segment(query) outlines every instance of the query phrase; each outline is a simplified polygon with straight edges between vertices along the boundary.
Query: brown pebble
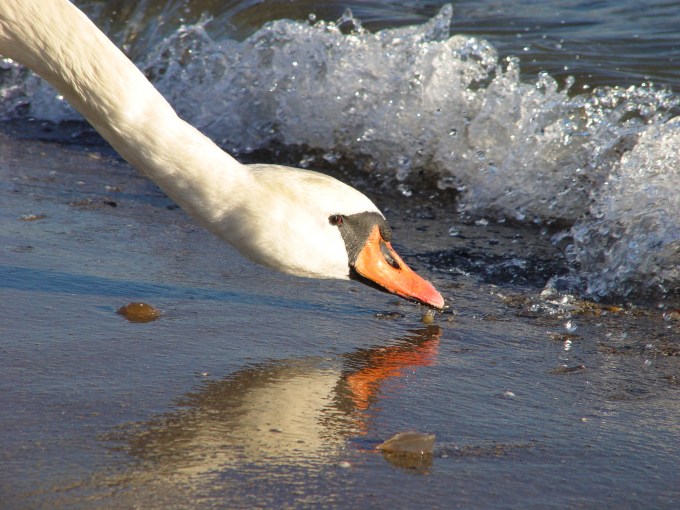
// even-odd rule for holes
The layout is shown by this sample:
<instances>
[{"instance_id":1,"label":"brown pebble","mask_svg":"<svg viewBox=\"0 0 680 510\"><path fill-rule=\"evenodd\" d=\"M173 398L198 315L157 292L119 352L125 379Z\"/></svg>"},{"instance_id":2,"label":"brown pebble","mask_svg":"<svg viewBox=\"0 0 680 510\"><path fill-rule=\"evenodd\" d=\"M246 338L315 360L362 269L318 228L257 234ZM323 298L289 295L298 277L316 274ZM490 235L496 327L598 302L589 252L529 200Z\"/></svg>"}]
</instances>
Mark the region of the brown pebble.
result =
<instances>
[{"instance_id":1,"label":"brown pebble","mask_svg":"<svg viewBox=\"0 0 680 510\"><path fill-rule=\"evenodd\" d=\"M414 454L432 454L435 438L434 434L421 433L413 431L396 433L389 439L377 446L377 450Z\"/></svg>"},{"instance_id":2,"label":"brown pebble","mask_svg":"<svg viewBox=\"0 0 680 510\"><path fill-rule=\"evenodd\" d=\"M585 365L580 364L573 366L562 366L555 368L550 371L551 374L559 375L563 375L577 373L585 371L586 369Z\"/></svg>"},{"instance_id":3,"label":"brown pebble","mask_svg":"<svg viewBox=\"0 0 680 510\"><path fill-rule=\"evenodd\" d=\"M36 221L41 220L47 218L47 216L48 215L40 213L42 214L26 214L20 217L20 220L29 222L30 221Z\"/></svg>"},{"instance_id":4,"label":"brown pebble","mask_svg":"<svg viewBox=\"0 0 680 510\"><path fill-rule=\"evenodd\" d=\"M405 317L406 316L402 313L398 312L378 312L374 315L377 319L381 319L390 320L397 319Z\"/></svg>"},{"instance_id":5,"label":"brown pebble","mask_svg":"<svg viewBox=\"0 0 680 510\"><path fill-rule=\"evenodd\" d=\"M124 316L127 320L131 322L144 323L153 321L159 318L161 314L160 310L149 304L138 302L133 302L121 307L117 311L117 313Z\"/></svg>"},{"instance_id":6,"label":"brown pebble","mask_svg":"<svg viewBox=\"0 0 680 510\"><path fill-rule=\"evenodd\" d=\"M434 324L435 320L435 314L434 310L428 309L424 314L421 319L421 323L428 325Z\"/></svg>"}]
</instances>

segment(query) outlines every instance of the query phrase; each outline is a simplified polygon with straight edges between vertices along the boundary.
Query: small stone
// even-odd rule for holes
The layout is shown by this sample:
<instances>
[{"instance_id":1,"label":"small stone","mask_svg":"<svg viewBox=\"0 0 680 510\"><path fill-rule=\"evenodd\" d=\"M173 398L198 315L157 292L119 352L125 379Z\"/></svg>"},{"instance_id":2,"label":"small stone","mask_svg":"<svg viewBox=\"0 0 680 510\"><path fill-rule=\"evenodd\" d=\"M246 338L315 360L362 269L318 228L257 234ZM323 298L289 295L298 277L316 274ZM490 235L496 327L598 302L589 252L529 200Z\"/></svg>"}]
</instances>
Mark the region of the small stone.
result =
<instances>
[{"instance_id":1,"label":"small stone","mask_svg":"<svg viewBox=\"0 0 680 510\"><path fill-rule=\"evenodd\" d=\"M161 313L158 309L153 306L146 303L137 302L133 302L118 309L117 313L124 316L129 322L144 323L154 321L160 317Z\"/></svg>"},{"instance_id":2,"label":"small stone","mask_svg":"<svg viewBox=\"0 0 680 510\"><path fill-rule=\"evenodd\" d=\"M435 320L435 314L434 310L430 309L428 309L422 317L421 320L422 323L428 325L434 324Z\"/></svg>"},{"instance_id":3,"label":"small stone","mask_svg":"<svg viewBox=\"0 0 680 510\"><path fill-rule=\"evenodd\" d=\"M551 370L550 373L556 375L565 375L579 373L585 371L586 369L585 365L581 364L577 365L571 366L562 365L558 367Z\"/></svg>"},{"instance_id":4,"label":"small stone","mask_svg":"<svg viewBox=\"0 0 680 510\"><path fill-rule=\"evenodd\" d=\"M430 434L415 432L404 432L396 434L389 439L377 446L377 449L384 451L417 454L432 454L435 438L435 434Z\"/></svg>"},{"instance_id":5,"label":"small stone","mask_svg":"<svg viewBox=\"0 0 680 510\"><path fill-rule=\"evenodd\" d=\"M48 215L40 213L42 214L26 214L20 217L20 220L29 222L32 221L38 221L47 218L47 216Z\"/></svg>"}]
</instances>

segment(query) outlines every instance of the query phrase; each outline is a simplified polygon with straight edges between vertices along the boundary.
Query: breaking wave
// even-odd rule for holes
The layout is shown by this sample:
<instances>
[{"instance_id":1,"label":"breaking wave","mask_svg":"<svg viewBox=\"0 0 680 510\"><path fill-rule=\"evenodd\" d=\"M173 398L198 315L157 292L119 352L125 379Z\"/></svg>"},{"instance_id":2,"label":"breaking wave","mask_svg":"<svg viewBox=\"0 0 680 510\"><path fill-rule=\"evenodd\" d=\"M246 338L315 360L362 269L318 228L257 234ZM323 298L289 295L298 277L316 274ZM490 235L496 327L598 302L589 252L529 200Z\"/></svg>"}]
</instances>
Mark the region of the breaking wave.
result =
<instances>
[{"instance_id":1,"label":"breaking wave","mask_svg":"<svg viewBox=\"0 0 680 510\"><path fill-rule=\"evenodd\" d=\"M330 161L349 157L364 169L396 180L405 193L420 181L411 178L424 171L441 189L454 188L460 193L457 205L462 214L498 221L509 220L562 228L553 240L565 248L572 273L548 284L577 289L594 298L623 298L640 295L665 296L677 294L680 288L680 120L672 117L678 106L678 96L649 84L627 87L600 87L578 95L571 93L572 79L561 85L546 72L531 80L521 79L518 58L501 59L491 43L476 37L451 35L452 7L447 5L425 25L369 32L349 12L335 22L278 20L267 24L244 41L211 39L206 28L209 20L181 27L158 43L139 65L182 116L231 151L242 153L277 145L307 147ZM0 61L0 119L30 117L57 122L80 118L53 90L32 73L10 61ZM308 166L312 157L301 159L300 166Z\"/></svg>"}]
</instances>

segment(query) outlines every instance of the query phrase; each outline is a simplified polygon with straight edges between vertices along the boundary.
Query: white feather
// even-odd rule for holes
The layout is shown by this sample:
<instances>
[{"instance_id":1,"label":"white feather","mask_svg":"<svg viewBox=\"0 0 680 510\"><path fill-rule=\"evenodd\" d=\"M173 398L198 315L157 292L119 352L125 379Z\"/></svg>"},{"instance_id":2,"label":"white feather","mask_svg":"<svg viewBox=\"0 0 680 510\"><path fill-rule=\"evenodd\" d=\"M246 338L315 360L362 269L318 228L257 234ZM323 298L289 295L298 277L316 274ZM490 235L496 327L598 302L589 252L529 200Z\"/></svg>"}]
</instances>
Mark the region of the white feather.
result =
<instances>
[{"instance_id":1,"label":"white feather","mask_svg":"<svg viewBox=\"0 0 680 510\"><path fill-rule=\"evenodd\" d=\"M1 0L0 5L0 53L30 67L60 91L64 96L126 160L155 182L188 213L207 229L226 240L255 262L290 274L323 278L347 278L349 270L346 248L337 228L329 224L328 217L333 214L351 214L378 210L364 195L331 177L308 171L272 165L243 166L194 128L179 118L168 103L143 75L87 17L66 0Z\"/></svg>"}]
</instances>

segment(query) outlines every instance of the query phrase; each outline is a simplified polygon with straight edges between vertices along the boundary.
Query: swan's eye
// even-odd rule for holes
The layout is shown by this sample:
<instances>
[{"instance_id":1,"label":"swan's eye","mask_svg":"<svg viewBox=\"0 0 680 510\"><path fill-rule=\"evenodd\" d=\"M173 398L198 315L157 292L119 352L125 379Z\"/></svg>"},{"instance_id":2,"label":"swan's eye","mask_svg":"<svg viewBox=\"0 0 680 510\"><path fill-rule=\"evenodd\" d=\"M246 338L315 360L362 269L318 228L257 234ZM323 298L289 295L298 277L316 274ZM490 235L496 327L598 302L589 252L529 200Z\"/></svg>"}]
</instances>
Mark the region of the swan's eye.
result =
<instances>
[{"instance_id":1,"label":"swan's eye","mask_svg":"<svg viewBox=\"0 0 680 510\"><path fill-rule=\"evenodd\" d=\"M380 248L381 252L387 263L396 269L401 269L400 265L397 261L392 255L392 253L385 243L382 241L380 241Z\"/></svg>"},{"instance_id":2,"label":"swan's eye","mask_svg":"<svg viewBox=\"0 0 680 510\"><path fill-rule=\"evenodd\" d=\"M344 220L342 215L331 215L329 218L329 222L330 224L335 226L339 226L343 224Z\"/></svg>"}]
</instances>

